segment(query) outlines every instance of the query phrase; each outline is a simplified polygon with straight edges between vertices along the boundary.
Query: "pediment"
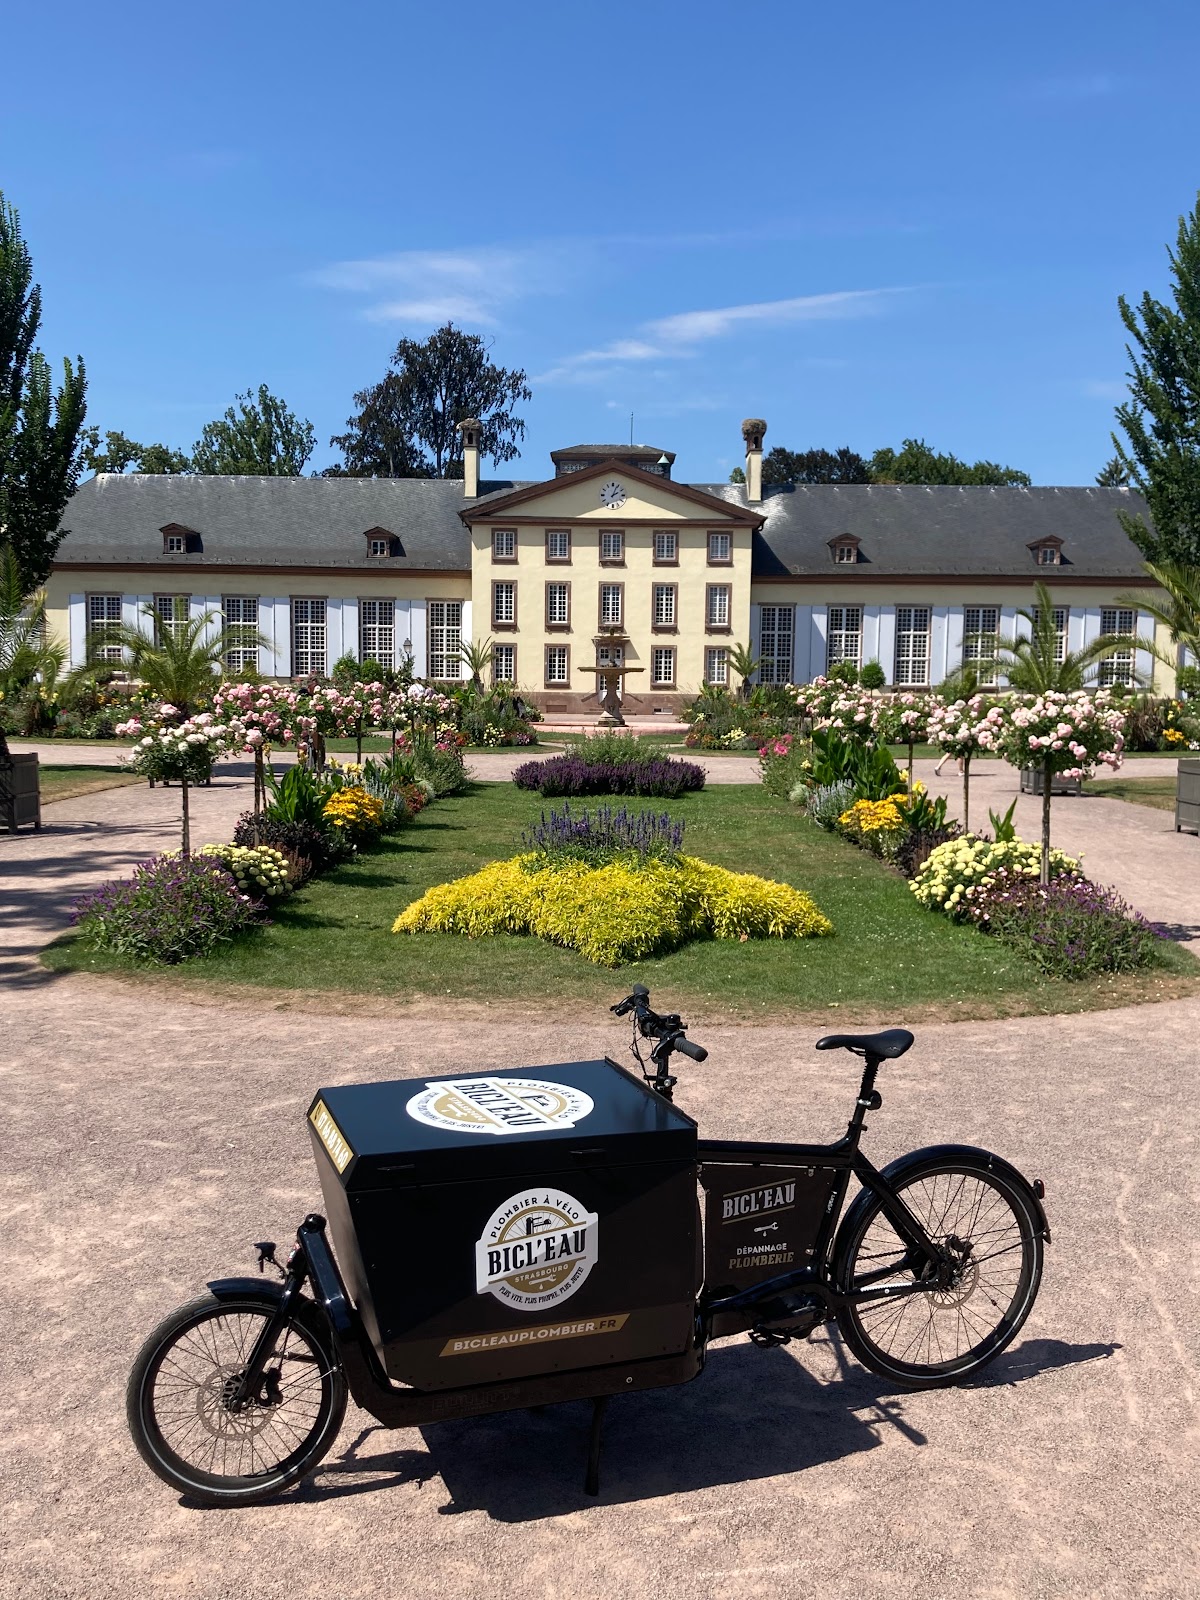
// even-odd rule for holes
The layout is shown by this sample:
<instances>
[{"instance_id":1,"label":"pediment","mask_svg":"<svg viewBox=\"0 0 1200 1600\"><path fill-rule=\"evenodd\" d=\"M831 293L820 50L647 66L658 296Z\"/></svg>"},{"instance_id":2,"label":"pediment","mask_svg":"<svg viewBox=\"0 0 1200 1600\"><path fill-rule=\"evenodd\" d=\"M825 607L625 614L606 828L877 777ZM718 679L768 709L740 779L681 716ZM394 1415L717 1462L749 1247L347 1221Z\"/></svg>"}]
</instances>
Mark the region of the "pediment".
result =
<instances>
[{"instance_id":1,"label":"pediment","mask_svg":"<svg viewBox=\"0 0 1200 1600\"><path fill-rule=\"evenodd\" d=\"M496 522L508 516L538 522L585 522L622 527L636 523L702 522L706 524L759 527L764 519L760 513L688 485L675 483L616 461L608 461L587 469L483 500L459 513L465 522ZM612 482L620 485L625 500L618 506L606 505L601 499L601 489Z\"/></svg>"}]
</instances>

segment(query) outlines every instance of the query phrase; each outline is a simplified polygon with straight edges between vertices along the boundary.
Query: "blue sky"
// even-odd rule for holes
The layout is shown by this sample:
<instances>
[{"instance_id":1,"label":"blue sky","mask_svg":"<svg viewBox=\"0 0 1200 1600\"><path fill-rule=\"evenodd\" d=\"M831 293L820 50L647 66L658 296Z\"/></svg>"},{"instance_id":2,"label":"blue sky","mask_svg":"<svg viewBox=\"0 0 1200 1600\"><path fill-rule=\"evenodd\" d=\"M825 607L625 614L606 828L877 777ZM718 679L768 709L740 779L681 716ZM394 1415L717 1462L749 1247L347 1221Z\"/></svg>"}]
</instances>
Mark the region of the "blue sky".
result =
<instances>
[{"instance_id":1,"label":"blue sky","mask_svg":"<svg viewBox=\"0 0 1200 1600\"><path fill-rule=\"evenodd\" d=\"M1010 3L1005 6L659 3L459 5L117 4L106 9L69 3L8 13L0 125L0 186L20 210L44 292L46 353L85 355L90 377L89 421L186 447L239 390L265 381L317 425L320 467L358 389L381 375L397 337L424 334L446 317L490 337L498 362L527 369L534 393L519 476L542 476L556 445L629 437L678 451L677 477L722 479L740 458L740 418L766 416L769 444L872 447L920 434L940 448L1024 467L1038 483L1089 483L1102 462L1126 364L1115 296L1166 291L1165 246L1200 185L1199 8L1186 4Z\"/></svg>"}]
</instances>

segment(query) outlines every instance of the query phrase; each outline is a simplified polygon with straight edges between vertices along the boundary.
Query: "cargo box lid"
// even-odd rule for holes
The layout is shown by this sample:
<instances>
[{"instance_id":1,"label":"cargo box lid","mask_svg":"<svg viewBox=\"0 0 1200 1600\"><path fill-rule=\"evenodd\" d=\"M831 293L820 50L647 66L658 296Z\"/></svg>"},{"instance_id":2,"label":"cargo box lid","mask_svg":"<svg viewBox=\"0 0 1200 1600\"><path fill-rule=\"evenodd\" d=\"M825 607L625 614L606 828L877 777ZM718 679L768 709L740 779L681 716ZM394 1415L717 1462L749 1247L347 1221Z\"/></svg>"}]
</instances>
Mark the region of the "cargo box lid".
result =
<instances>
[{"instance_id":1,"label":"cargo box lid","mask_svg":"<svg viewBox=\"0 0 1200 1600\"><path fill-rule=\"evenodd\" d=\"M421 1182L462 1181L504 1174L525 1175L588 1163L610 1164L695 1159L696 1123L616 1063L608 1059L324 1088L318 1092L308 1114L317 1159L329 1161L346 1190L393 1188Z\"/></svg>"}]
</instances>

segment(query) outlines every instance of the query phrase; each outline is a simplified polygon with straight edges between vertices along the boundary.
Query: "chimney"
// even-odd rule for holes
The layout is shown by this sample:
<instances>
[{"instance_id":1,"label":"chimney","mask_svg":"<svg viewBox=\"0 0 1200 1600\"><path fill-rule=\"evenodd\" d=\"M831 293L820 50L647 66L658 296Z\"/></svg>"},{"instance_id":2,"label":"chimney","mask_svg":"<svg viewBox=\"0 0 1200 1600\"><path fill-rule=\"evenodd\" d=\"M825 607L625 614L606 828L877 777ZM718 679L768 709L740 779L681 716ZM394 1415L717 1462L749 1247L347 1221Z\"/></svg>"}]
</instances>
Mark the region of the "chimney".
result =
<instances>
[{"instance_id":1,"label":"chimney","mask_svg":"<svg viewBox=\"0 0 1200 1600\"><path fill-rule=\"evenodd\" d=\"M745 443L745 478L747 499L750 504L760 503L762 499L763 438L767 429L766 421L758 418L748 418L742 422L742 432Z\"/></svg>"},{"instance_id":2,"label":"chimney","mask_svg":"<svg viewBox=\"0 0 1200 1600\"><path fill-rule=\"evenodd\" d=\"M457 431L462 435L464 493L467 498L476 498L479 493L479 454L481 423L476 419L470 417L461 421L457 426Z\"/></svg>"}]
</instances>

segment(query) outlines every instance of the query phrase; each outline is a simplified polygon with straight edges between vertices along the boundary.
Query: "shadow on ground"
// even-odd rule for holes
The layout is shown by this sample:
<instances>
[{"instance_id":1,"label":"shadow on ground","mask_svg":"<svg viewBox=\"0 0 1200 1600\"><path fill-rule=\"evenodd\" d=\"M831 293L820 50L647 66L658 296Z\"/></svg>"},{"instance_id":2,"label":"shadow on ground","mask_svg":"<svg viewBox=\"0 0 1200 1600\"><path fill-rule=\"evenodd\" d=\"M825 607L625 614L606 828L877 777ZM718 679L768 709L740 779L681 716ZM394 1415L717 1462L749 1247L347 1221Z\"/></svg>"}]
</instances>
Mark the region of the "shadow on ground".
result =
<instances>
[{"instance_id":1,"label":"shadow on ground","mask_svg":"<svg viewBox=\"0 0 1200 1600\"><path fill-rule=\"evenodd\" d=\"M445 1516L481 1509L498 1522L516 1523L566 1515L597 1503L626 1503L798 1472L878 1447L889 1428L917 1449L930 1441L905 1419L906 1394L857 1365L836 1339L829 1341L840 1371L833 1383L814 1376L790 1351L739 1344L713 1350L703 1374L689 1385L615 1398L605 1417L599 1502L582 1492L592 1406L586 1401L446 1422L421 1430L427 1450L382 1448L388 1431L369 1424L341 1457L330 1457L297 1495L317 1503L442 1479L449 1494ZM1043 1339L1029 1341L1001 1356L971 1389L1015 1384L1057 1369L1105 1359L1120 1347L1111 1343L1079 1344Z\"/></svg>"}]
</instances>

